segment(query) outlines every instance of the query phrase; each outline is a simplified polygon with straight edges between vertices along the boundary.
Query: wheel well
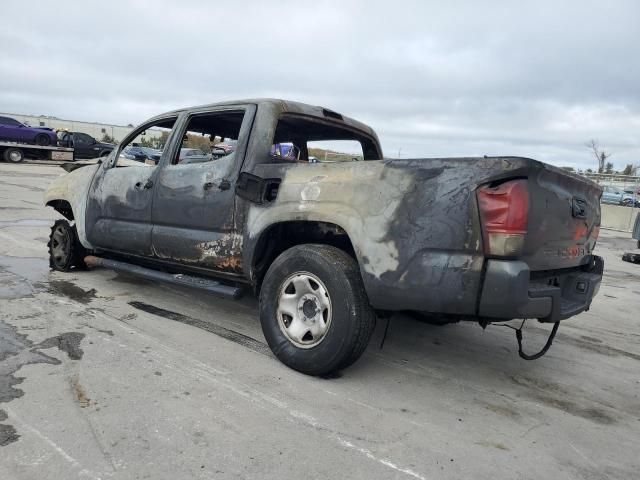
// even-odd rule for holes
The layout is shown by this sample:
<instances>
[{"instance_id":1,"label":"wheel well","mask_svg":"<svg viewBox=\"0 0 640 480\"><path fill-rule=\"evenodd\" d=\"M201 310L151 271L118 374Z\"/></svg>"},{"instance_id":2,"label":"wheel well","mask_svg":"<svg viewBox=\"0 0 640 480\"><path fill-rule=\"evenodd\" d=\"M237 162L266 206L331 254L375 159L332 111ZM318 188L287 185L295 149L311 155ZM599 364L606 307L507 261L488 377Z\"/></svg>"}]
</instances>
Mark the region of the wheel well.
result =
<instances>
[{"instance_id":1,"label":"wheel well","mask_svg":"<svg viewBox=\"0 0 640 480\"><path fill-rule=\"evenodd\" d=\"M66 218L73 222L74 218L73 212L71 206L68 201L62 200L51 200L46 205L51 207L60 213Z\"/></svg>"},{"instance_id":2,"label":"wheel well","mask_svg":"<svg viewBox=\"0 0 640 480\"><path fill-rule=\"evenodd\" d=\"M311 243L331 245L344 251L357 260L353 245L346 231L338 225L328 222L306 221L290 221L272 225L262 232L254 250L252 269L252 279L255 283L258 290L265 274L272 262L284 251L296 245Z\"/></svg>"}]
</instances>

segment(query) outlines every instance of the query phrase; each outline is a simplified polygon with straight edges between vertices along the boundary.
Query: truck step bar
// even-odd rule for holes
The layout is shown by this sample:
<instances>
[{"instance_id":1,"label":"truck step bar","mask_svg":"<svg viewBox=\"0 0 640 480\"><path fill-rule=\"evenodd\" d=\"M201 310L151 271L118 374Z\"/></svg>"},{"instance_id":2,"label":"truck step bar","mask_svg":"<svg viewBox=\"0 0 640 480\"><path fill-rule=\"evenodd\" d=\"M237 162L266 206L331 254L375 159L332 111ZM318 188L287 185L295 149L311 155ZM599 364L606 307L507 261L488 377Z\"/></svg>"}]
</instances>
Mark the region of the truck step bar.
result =
<instances>
[{"instance_id":1,"label":"truck step bar","mask_svg":"<svg viewBox=\"0 0 640 480\"><path fill-rule=\"evenodd\" d=\"M204 290L224 297L236 299L240 298L244 292L241 287L224 284L219 281L207 278L182 274L172 274L120 261L90 255L84 258L86 265L90 267L102 267L116 271L127 273L142 277L151 280L159 281Z\"/></svg>"}]
</instances>

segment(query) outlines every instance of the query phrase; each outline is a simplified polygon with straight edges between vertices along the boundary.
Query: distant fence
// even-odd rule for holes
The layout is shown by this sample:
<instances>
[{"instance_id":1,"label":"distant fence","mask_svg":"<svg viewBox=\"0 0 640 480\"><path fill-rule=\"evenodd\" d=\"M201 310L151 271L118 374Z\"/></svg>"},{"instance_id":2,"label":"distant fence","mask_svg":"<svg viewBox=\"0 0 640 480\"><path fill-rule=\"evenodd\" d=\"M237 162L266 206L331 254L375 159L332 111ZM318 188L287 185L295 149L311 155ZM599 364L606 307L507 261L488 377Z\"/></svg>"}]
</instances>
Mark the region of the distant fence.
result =
<instances>
[{"instance_id":1,"label":"distant fence","mask_svg":"<svg viewBox=\"0 0 640 480\"><path fill-rule=\"evenodd\" d=\"M601 227L615 230L631 232L633 228L635 219L640 209L636 207L634 202L634 207L628 207L615 205L601 204ZM617 174L611 174L583 173L584 176L603 186L613 186L634 196L634 200L640 200L640 177Z\"/></svg>"},{"instance_id":2,"label":"distant fence","mask_svg":"<svg viewBox=\"0 0 640 480\"><path fill-rule=\"evenodd\" d=\"M631 232L633 228L636 216L639 212L639 208L634 208L615 205L601 204L601 228L616 230L620 231Z\"/></svg>"},{"instance_id":3,"label":"distant fence","mask_svg":"<svg viewBox=\"0 0 640 480\"><path fill-rule=\"evenodd\" d=\"M640 176L632 176L617 174L582 173L580 173L584 176L601 185L609 185L614 186L623 190L627 189L632 190L630 189L637 190L640 186Z\"/></svg>"}]
</instances>

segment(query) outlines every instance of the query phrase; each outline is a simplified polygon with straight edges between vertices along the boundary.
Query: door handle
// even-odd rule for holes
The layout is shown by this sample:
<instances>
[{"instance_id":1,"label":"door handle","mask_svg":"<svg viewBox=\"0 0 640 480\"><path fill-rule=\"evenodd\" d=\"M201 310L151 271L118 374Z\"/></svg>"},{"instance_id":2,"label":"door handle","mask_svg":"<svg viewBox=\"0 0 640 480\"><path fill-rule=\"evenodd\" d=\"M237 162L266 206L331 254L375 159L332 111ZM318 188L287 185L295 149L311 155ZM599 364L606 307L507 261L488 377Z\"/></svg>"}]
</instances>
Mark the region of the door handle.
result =
<instances>
[{"instance_id":1,"label":"door handle","mask_svg":"<svg viewBox=\"0 0 640 480\"><path fill-rule=\"evenodd\" d=\"M229 181L225 179L223 179L217 184L213 182L205 182L203 186L204 190L208 190L215 186L216 186L221 190L227 190L229 189L231 185Z\"/></svg>"},{"instance_id":2,"label":"door handle","mask_svg":"<svg viewBox=\"0 0 640 480\"><path fill-rule=\"evenodd\" d=\"M153 187L153 181L150 179L148 179L144 184L140 181L135 184L135 188L139 190L142 189L149 189Z\"/></svg>"}]
</instances>

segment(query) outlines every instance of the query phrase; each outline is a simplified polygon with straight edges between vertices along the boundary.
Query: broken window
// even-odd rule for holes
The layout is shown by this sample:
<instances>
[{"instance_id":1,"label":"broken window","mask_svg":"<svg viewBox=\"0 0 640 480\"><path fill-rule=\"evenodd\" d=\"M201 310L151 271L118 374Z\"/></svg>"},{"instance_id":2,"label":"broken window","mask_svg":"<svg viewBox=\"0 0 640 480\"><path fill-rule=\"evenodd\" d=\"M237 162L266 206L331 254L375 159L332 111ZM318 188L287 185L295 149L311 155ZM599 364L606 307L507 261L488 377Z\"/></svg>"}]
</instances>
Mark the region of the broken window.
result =
<instances>
[{"instance_id":1,"label":"broken window","mask_svg":"<svg viewBox=\"0 0 640 480\"><path fill-rule=\"evenodd\" d=\"M171 165L180 165L209 162L218 160L224 157L231 164L237 147L237 142L244 115L244 110L234 110L194 115L190 118L179 149L172 161Z\"/></svg>"},{"instance_id":2,"label":"broken window","mask_svg":"<svg viewBox=\"0 0 640 480\"><path fill-rule=\"evenodd\" d=\"M289 114L285 114L279 120L269 154L271 161L276 162L286 161L307 163L326 162L372 160L379 159L380 155L374 140L365 133L354 128L328 120L317 119L313 117Z\"/></svg>"},{"instance_id":3,"label":"broken window","mask_svg":"<svg viewBox=\"0 0 640 480\"><path fill-rule=\"evenodd\" d=\"M336 140L332 141L307 141L307 149L309 153L309 160L311 163L318 162L359 161L364 159L364 156L361 143L355 140Z\"/></svg>"},{"instance_id":4,"label":"broken window","mask_svg":"<svg viewBox=\"0 0 640 480\"><path fill-rule=\"evenodd\" d=\"M116 167L154 167L158 164L167 145L168 139L178 117L173 117L147 124L139 128L127 137L119 149L116 163ZM161 134L153 139L153 147L144 147L137 141L145 132L148 128L153 128L155 132Z\"/></svg>"}]
</instances>

